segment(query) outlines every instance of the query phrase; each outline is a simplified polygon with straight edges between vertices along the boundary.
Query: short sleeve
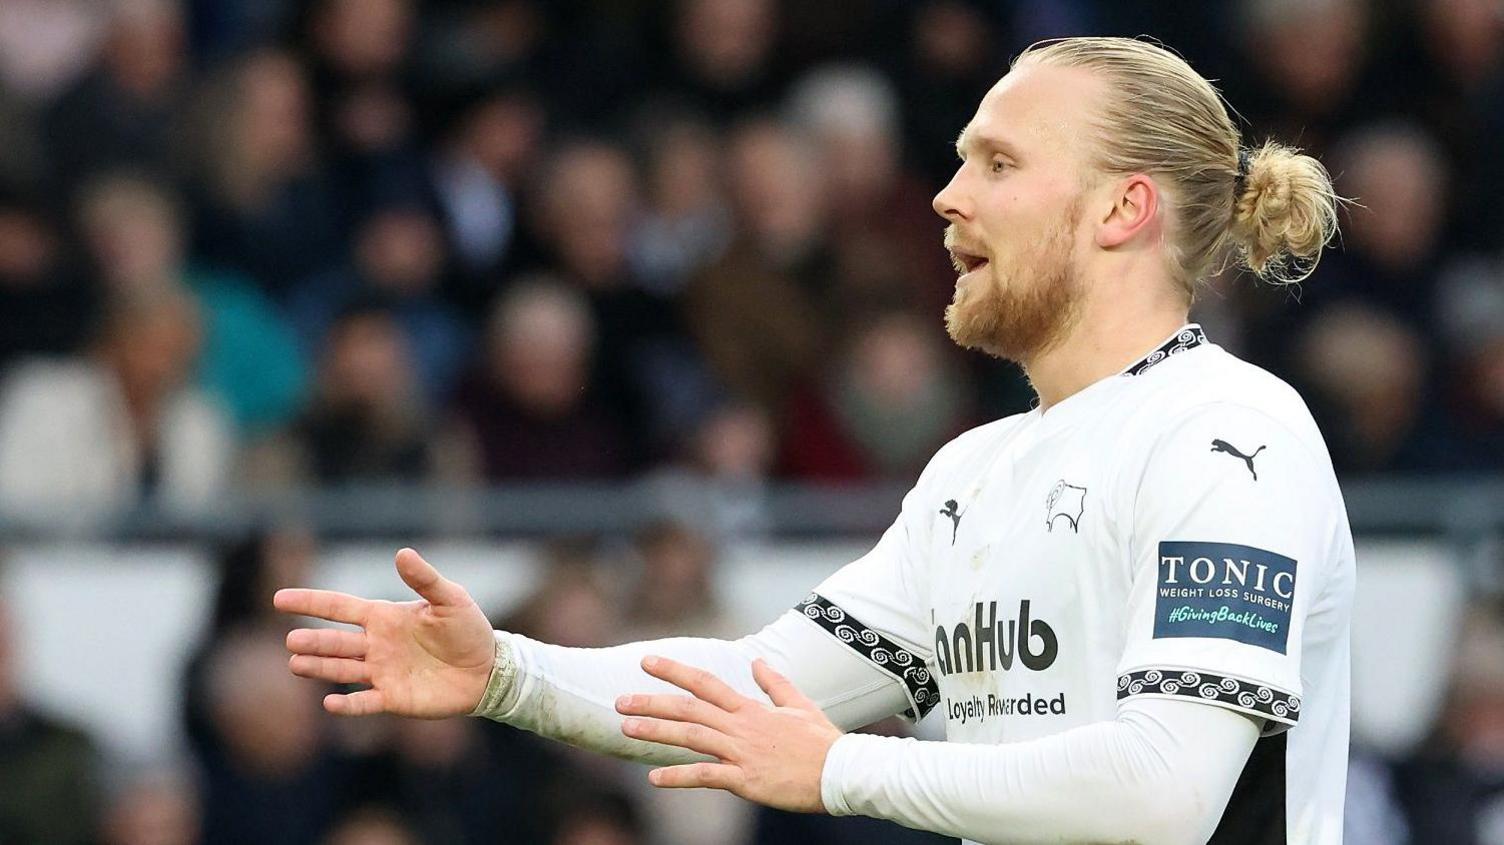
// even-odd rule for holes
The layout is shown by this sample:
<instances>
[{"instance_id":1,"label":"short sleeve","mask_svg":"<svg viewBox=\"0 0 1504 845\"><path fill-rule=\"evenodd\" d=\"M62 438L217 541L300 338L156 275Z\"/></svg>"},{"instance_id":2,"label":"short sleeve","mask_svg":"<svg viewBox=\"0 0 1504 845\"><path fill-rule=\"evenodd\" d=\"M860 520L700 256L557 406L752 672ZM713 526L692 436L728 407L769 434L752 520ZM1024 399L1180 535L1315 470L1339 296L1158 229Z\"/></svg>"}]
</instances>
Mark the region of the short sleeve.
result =
<instances>
[{"instance_id":1,"label":"short sleeve","mask_svg":"<svg viewBox=\"0 0 1504 845\"><path fill-rule=\"evenodd\" d=\"M1118 667L1118 701L1144 696L1188 699L1241 711L1266 720L1266 731L1277 732L1297 723L1300 711L1303 624L1333 565L1334 541L1343 506L1324 450L1303 440L1284 423L1258 410L1231 403L1197 408L1164 430L1148 453L1135 495L1129 548L1131 584L1126 645Z\"/></svg>"},{"instance_id":2,"label":"short sleeve","mask_svg":"<svg viewBox=\"0 0 1504 845\"><path fill-rule=\"evenodd\" d=\"M939 701L938 685L927 665L931 654L920 609L924 604L920 586L929 521L920 520L918 485L905 496L901 513L870 552L831 575L795 607L796 611L904 685L911 707L905 716L916 720L924 717Z\"/></svg>"}]
</instances>

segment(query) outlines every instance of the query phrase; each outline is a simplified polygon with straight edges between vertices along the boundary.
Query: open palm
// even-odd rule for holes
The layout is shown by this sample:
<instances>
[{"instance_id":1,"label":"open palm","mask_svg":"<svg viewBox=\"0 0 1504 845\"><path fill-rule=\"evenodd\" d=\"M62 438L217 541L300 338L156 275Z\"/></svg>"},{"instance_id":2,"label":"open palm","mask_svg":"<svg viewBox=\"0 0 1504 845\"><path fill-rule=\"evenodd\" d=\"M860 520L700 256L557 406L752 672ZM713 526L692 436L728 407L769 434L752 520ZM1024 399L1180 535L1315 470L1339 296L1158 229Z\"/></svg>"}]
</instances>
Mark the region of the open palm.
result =
<instances>
[{"instance_id":1,"label":"open palm","mask_svg":"<svg viewBox=\"0 0 1504 845\"><path fill-rule=\"evenodd\" d=\"M400 577L422 598L405 602L370 600L339 592L307 589L283 589L272 598L277 610L358 626L361 631L327 628L297 628L287 635L291 671L298 676L345 684L365 684L370 688L344 694L330 694L323 699L326 710L337 715L368 715L380 713L435 719L470 713L479 702L488 683L495 652L493 632L485 615L463 587L446 579L411 548L398 551L395 564Z\"/></svg>"}]
</instances>

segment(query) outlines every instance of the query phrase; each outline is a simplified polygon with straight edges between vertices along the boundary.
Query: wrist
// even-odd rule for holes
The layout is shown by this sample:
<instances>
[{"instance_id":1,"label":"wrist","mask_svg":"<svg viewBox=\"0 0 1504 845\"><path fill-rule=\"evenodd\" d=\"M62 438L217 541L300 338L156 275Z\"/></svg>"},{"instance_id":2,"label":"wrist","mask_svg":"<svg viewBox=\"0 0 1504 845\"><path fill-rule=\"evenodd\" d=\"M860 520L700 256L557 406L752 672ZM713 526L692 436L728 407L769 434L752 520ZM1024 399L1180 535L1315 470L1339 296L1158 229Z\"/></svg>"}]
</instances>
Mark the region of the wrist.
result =
<instances>
[{"instance_id":1,"label":"wrist","mask_svg":"<svg viewBox=\"0 0 1504 845\"><path fill-rule=\"evenodd\" d=\"M821 800L825 812L833 816L844 816L854 814L845 799L844 784L847 768L854 746L861 738L861 734L845 734L837 739L828 750L824 761L820 783Z\"/></svg>"},{"instance_id":2,"label":"wrist","mask_svg":"<svg viewBox=\"0 0 1504 845\"><path fill-rule=\"evenodd\" d=\"M520 685L516 682L517 670L515 655L511 643L503 632L497 630L494 634L495 649L489 676L479 701L468 715L498 719L512 710L518 697L517 692Z\"/></svg>"}]
</instances>

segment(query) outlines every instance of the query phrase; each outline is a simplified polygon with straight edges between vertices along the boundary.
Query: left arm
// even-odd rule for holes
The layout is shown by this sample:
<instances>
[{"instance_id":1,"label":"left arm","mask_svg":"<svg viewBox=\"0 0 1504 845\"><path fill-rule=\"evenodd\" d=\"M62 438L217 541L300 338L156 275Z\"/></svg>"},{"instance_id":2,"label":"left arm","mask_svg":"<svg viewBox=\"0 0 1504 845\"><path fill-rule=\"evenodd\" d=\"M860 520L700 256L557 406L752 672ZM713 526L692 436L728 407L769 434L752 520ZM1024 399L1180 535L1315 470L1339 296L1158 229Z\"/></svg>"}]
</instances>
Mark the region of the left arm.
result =
<instances>
[{"instance_id":1,"label":"left arm","mask_svg":"<svg viewBox=\"0 0 1504 845\"><path fill-rule=\"evenodd\" d=\"M1259 733L1260 721L1236 712L1188 701L1142 700L1125 705L1113 721L1097 723L1029 741L999 745L945 743L852 734L841 738L829 751L821 784L824 807L834 815L857 814L885 818L907 826L983 842L1083 842L1204 843L1215 829Z\"/></svg>"},{"instance_id":2,"label":"left arm","mask_svg":"<svg viewBox=\"0 0 1504 845\"><path fill-rule=\"evenodd\" d=\"M646 670L694 693L696 698L651 695L625 697L617 704L622 713L656 717L627 719L622 730L634 738L687 747L713 755L721 761L655 769L650 780L661 787L713 787L784 809L884 818L907 826L985 842L1203 842L1213 833L1260 731L1261 721L1234 711L1189 701L1143 698L1123 704L1116 719L1025 742L999 745L944 743L855 734L842 736L790 683L761 662L753 672L776 707L738 696L703 673L669 661L659 661Z\"/></svg>"}]
</instances>

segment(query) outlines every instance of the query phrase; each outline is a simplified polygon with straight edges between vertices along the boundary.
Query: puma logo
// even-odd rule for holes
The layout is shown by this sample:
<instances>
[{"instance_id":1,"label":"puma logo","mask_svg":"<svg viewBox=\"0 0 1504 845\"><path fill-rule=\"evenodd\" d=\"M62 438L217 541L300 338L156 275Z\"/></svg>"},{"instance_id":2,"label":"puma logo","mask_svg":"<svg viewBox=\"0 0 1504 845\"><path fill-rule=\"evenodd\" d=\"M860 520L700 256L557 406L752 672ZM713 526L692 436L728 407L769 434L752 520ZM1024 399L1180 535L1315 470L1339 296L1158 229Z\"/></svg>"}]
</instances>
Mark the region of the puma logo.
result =
<instances>
[{"instance_id":1,"label":"puma logo","mask_svg":"<svg viewBox=\"0 0 1504 845\"><path fill-rule=\"evenodd\" d=\"M1211 443L1211 452L1222 452L1243 460L1246 464L1254 480L1257 481L1258 476L1254 466L1254 458L1267 447L1263 444L1251 454L1245 455L1235 447L1221 439L1214 439Z\"/></svg>"},{"instance_id":2,"label":"puma logo","mask_svg":"<svg viewBox=\"0 0 1504 845\"><path fill-rule=\"evenodd\" d=\"M962 513L958 509L958 504L955 499L945 501L943 509L938 510L940 514L950 517L953 522L953 530L952 545L955 545L959 523Z\"/></svg>"}]
</instances>

